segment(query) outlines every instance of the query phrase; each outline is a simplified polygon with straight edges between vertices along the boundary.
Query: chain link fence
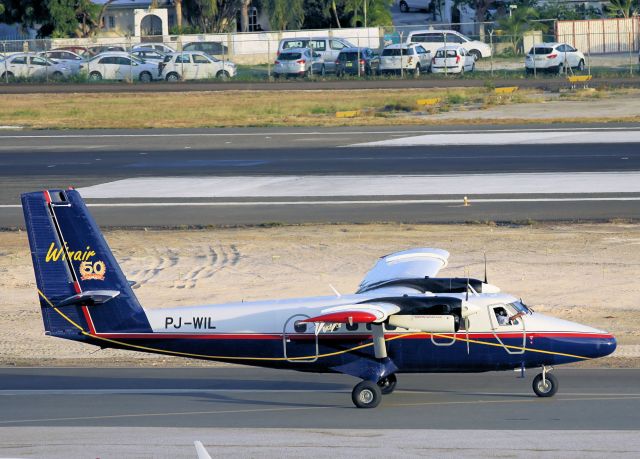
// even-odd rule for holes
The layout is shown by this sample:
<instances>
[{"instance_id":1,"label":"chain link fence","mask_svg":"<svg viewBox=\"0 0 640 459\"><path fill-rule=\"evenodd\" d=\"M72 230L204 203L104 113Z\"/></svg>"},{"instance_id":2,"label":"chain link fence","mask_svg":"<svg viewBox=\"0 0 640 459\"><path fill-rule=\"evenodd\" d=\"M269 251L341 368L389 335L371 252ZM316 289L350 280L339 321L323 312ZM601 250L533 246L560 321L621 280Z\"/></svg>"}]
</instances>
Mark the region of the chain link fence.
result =
<instances>
[{"instance_id":1,"label":"chain link fence","mask_svg":"<svg viewBox=\"0 0 640 459\"><path fill-rule=\"evenodd\" d=\"M201 51L225 63L231 62L239 66L236 78L248 80L272 80L273 67L281 50L279 46L285 38L291 47L298 45L310 47L321 56L330 76L340 52L345 46L356 46L360 61L360 49L369 48L383 60L385 47L406 43L415 43L425 47L432 60L437 49L446 46L458 46L478 57L474 69L477 78L519 76L530 72L533 78L552 73L547 71L547 57L555 53L540 54L547 48L534 45L552 42L562 42L576 48L583 56L581 64L573 59L572 52L562 52L559 74L601 74L638 76L639 67L640 30L637 17L623 22L610 23L598 26L584 23L596 21L539 21L525 34L508 34L495 23L469 24L440 24L436 26L373 27L330 30L314 30L220 34L207 34L134 38L62 39L17 40L0 42L0 81L27 81L35 79L52 80L54 70L47 65L39 66L27 59L27 70L17 75L12 70L13 56L25 53L30 56L63 49L77 52L85 62L104 51L134 52L141 46L156 47L159 52L155 56L139 54L142 59L159 64L163 59L162 52ZM117 80L136 81L137 73L130 64L127 70L119 72ZM525 57L530 51L534 51L532 72L525 71ZM83 80L79 64L71 73L77 82ZM410 74L399 68L399 77L406 77ZM471 30L475 33L461 34L457 30ZM162 71L158 70L152 79L159 79ZM402 53L400 59L410 59ZM423 74L421 78L433 78ZM364 76L358 71L357 76Z\"/></svg>"}]
</instances>

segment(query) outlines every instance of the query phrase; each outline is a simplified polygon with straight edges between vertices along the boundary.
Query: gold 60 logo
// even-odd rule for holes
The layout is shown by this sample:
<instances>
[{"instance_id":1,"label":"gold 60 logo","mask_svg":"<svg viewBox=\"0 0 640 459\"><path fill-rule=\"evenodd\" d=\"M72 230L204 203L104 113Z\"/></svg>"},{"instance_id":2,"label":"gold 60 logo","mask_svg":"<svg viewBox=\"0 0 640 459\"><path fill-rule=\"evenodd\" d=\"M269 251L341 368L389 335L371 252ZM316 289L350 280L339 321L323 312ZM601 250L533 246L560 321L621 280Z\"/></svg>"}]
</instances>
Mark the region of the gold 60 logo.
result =
<instances>
[{"instance_id":1,"label":"gold 60 logo","mask_svg":"<svg viewBox=\"0 0 640 459\"><path fill-rule=\"evenodd\" d=\"M81 280L104 280L106 268L105 262L99 260L94 262L88 261L83 261L79 266L81 276Z\"/></svg>"}]
</instances>

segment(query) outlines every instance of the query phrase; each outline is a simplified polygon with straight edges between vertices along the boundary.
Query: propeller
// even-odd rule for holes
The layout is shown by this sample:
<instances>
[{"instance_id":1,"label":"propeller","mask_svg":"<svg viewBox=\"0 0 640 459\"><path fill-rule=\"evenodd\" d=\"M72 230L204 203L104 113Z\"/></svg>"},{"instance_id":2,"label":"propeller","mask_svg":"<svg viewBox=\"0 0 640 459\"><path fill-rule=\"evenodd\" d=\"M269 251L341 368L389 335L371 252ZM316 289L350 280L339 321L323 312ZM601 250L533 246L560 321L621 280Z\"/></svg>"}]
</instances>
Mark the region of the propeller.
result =
<instances>
[{"instance_id":1,"label":"propeller","mask_svg":"<svg viewBox=\"0 0 640 459\"><path fill-rule=\"evenodd\" d=\"M487 267L487 261L486 252L484 252L484 283L487 284L488 284Z\"/></svg>"},{"instance_id":2,"label":"propeller","mask_svg":"<svg viewBox=\"0 0 640 459\"><path fill-rule=\"evenodd\" d=\"M469 277L467 274L466 289L466 301L470 300L469 299Z\"/></svg>"}]
</instances>

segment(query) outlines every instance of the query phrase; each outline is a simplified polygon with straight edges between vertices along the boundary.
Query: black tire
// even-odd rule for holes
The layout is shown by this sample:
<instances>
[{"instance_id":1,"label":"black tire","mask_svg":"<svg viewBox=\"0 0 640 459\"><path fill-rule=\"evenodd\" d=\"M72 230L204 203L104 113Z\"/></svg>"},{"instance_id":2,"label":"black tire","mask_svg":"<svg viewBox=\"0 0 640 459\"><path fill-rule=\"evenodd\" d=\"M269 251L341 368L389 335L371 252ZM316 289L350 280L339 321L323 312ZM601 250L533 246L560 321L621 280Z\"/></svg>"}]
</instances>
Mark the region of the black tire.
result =
<instances>
[{"instance_id":1,"label":"black tire","mask_svg":"<svg viewBox=\"0 0 640 459\"><path fill-rule=\"evenodd\" d=\"M525 68L525 74L528 75L532 75L534 73L534 69L530 68Z\"/></svg>"},{"instance_id":2,"label":"black tire","mask_svg":"<svg viewBox=\"0 0 640 459\"><path fill-rule=\"evenodd\" d=\"M407 3L404 1L400 1L399 6L401 12L405 13L409 12L409 8Z\"/></svg>"},{"instance_id":3,"label":"black tire","mask_svg":"<svg viewBox=\"0 0 640 459\"><path fill-rule=\"evenodd\" d=\"M468 54L473 56L475 61L477 61L481 59L482 57L481 51L473 49L469 51Z\"/></svg>"},{"instance_id":4,"label":"black tire","mask_svg":"<svg viewBox=\"0 0 640 459\"><path fill-rule=\"evenodd\" d=\"M370 381L362 381L353 388L352 395L352 401L357 408L374 408L378 406L382 398L382 393L380 388L377 384Z\"/></svg>"},{"instance_id":5,"label":"black tire","mask_svg":"<svg viewBox=\"0 0 640 459\"><path fill-rule=\"evenodd\" d=\"M221 70L217 72L216 77L217 78L223 80L227 80L230 78L230 74L225 70Z\"/></svg>"},{"instance_id":6,"label":"black tire","mask_svg":"<svg viewBox=\"0 0 640 459\"><path fill-rule=\"evenodd\" d=\"M326 73L326 69L324 65L322 65L320 72L320 74L318 74L322 77L325 77Z\"/></svg>"},{"instance_id":7,"label":"black tire","mask_svg":"<svg viewBox=\"0 0 640 459\"><path fill-rule=\"evenodd\" d=\"M14 79L15 78L13 73L8 71L5 74L4 71L0 77L2 81L3 82L8 80L9 81L13 81Z\"/></svg>"},{"instance_id":8,"label":"black tire","mask_svg":"<svg viewBox=\"0 0 640 459\"><path fill-rule=\"evenodd\" d=\"M383 395L387 395L392 393L394 391L397 384L397 378L395 374L391 374L386 377L379 380L377 384L380 388Z\"/></svg>"},{"instance_id":9,"label":"black tire","mask_svg":"<svg viewBox=\"0 0 640 459\"><path fill-rule=\"evenodd\" d=\"M100 72L94 71L89 74L89 79L95 81L99 81L103 79L103 78Z\"/></svg>"},{"instance_id":10,"label":"black tire","mask_svg":"<svg viewBox=\"0 0 640 459\"><path fill-rule=\"evenodd\" d=\"M59 71L55 71L52 75L52 79L58 81L63 79L63 73Z\"/></svg>"},{"instance_id":11,"label":"black tire","mask_svg":"<svg viewBox=\"0 0 640 459\"><path fill-rule=\"evenodd\" d=\"M419 64L417 64L415 69L413 70L413 74L414 78L419 78L421 74L421 68Z\"/></svg>"},{"instance_id":12,"label":"black tire","mask_svg":"<svg viewBox=\"0 0 640 459\"><path fill-rule=\"evenodd\" d=\"M144 71L146 72L142 72L139 76L139 79L141 82L148 83L152 81L152 75L148 72Z\"/></svg>"},{"instance_id":13,"label":"black tire","mask_svg":"<svg viewBox=\"0 0 640 459\"><path fill-rule=\"evenodd\" d=\"M585 69L585 64L584 60L581 59L578 64L577 69L579 71L584 71Z\"/></svg>"},{"instance_id":14,"label":"black tire","mask_svg":"<svg viewBox=\"0 0 640 459\"><path fill-rule=\"evenodd\" d=\"M307 79L311 78L312 74L312 70L311 67L305 71L304 74L304 78L308 78Z\"/></svg>"},{"instance_id":15,"label":"black tire","mask_svg":"<svg viewBox=\"0 0 640 459\"><path fill-rule=\"evenodd\" d=\"M166 81L171 82L177 82L180 80L180 76L176 72L172 72L166 75Z\"/></svg>"},{"instance_id":16,"label":"black tire","mask_svg":"<svg viewBox=\"0 0 640 459\"><path fill-rule=\"evenodd\" d=\"M546 375L546 386L543 382L543 376L540 372L533 380L532 386L533 390L538 397L552 397L557 391L559 387L557 378L553 375L548 373Z\"/></svg>"}]
</instances>

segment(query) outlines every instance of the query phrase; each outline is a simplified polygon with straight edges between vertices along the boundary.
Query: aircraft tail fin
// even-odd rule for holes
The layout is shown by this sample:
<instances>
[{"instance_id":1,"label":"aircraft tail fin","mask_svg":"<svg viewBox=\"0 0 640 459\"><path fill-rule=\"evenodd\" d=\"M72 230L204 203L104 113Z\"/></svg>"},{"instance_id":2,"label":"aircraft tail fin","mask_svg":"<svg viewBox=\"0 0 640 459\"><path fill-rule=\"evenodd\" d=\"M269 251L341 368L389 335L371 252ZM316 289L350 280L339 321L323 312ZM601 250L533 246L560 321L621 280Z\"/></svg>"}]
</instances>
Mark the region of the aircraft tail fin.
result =
<instances>
[{"instance_id":1,"label":"aircraft tail fin","mask_svg":"<svg viewBox=\"0 0 640 459\"><path fill-rule=\"evenodd\" d=\"M23 194L21 198L45 329L48 334L70 338L83 336L83 332L92 334L104 332L150 332L151 328L144 312L99 229L78 192L71 190L48 190Z\"/></svg>"}]
</instances>

